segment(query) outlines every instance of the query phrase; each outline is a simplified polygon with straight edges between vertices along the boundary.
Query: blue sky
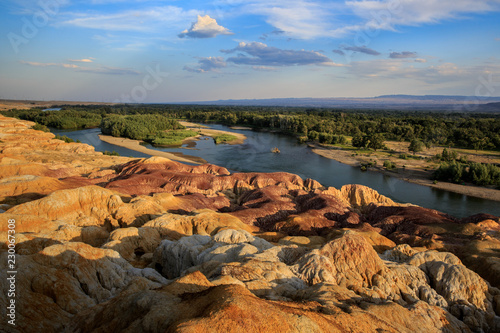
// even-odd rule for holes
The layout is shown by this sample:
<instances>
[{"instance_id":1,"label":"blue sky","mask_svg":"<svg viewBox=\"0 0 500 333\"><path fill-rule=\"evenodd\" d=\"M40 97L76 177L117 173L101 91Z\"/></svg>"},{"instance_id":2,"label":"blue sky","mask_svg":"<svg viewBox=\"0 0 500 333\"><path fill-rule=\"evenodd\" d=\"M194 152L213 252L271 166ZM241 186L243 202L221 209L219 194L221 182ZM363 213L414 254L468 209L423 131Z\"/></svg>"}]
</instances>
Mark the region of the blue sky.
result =
<instances>
[{"instance_id":1,"label":"blue sky","mask_svg":"<svg viewBox=\"0 0 500 333\"><path fill-rule=\"evenodd\" d=\"M367 97L388 94L430 94L500 96L500 0L366 0L362 1L274 0L217 0L211 1L139 0L3 0L0 5L0 98L23 99L134 102L176 102L226 99L290 97Z\"/></svg>"}]
</instances>

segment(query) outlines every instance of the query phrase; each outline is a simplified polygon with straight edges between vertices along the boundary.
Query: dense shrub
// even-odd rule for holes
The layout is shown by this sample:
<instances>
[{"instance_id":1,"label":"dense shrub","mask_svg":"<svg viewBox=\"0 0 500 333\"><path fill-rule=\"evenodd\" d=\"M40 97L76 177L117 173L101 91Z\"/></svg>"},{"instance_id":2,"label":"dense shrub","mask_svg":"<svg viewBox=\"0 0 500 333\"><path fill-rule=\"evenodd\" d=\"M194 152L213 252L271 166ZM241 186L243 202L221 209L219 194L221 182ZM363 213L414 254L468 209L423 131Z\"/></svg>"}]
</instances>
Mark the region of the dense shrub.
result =
<instances>
[{"instance_id":1,"label":"dense shrub","mask_svg":"<svg viewBox=\"0 0 500 333\"><path fill-rule=\"evenodd\" d=\"M490 164L475 163L475 162L464 163L456 161L442 163L440 166L433 174L433 179L437 180L448 181L459 183L467 182L482 186L491 185L500 186L500 167Z\"/></svg>"}]
</instances>

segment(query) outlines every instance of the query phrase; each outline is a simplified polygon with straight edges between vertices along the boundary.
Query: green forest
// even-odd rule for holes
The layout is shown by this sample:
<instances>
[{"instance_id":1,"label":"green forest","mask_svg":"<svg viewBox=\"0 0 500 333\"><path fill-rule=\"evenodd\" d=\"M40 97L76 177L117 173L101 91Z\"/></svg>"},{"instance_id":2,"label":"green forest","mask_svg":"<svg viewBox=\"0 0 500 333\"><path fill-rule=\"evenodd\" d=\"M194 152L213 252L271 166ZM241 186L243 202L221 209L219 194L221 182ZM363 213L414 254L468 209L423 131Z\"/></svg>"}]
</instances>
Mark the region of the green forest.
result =
<instances>
[{"instance_id":1,"label":"green forest","mask_svg":"<svg viewBox=\"0 0 500 333\"><path fill-rule=\"evenodd\" d=\"M269 130L293 136L300 142L312 141L327 144L336 144L374 150L385 149L384 140L410 142L410 151L414 153L433 146L500 151L500 113L468 113L460 112L363 110L285 107L212 106L194 105L160 105L135 104L130 105L96 106L61 106L61 111L44 111L38 107L28 110L9 110L2 114L36 122L39 128L50 127L61 129L79 129L100 127L104 134L142 140L158 145L173 145L180 144L184 138L198 134L193 131L188 131L176 120L185 120L206 123L216 123L231 126L236 125L250 127L256 130ZM434 174L434 179L457 182L470 182L480 185L499 185L498 175L500 170L499 166L452 160L443 162ZM218 142L223 142L229 138L221 138Z\"/></svg>"},{"instance_id":2,"label":"green forest","mask_svg":"<svg viewBox=\"0 0 500 333\"><path fill-rule=\"evenodd\" d=\"M270 129L286 134L293 135L302 140L311 140L323 143L345 143L345 136L360 138L354 142L359 146L370 148L370 144L378 148L381 140L407 141L418 140L427 146L439 145L455 148L464 148L480 150L500 150L500 114L490 113L452 113L448 112L359 110L269 107L176 105L117 105L113 106L62 106L62 111L43 111L39 109L6 111L5 115L33 121L39 124L60 129L76 129L100 127L107 132L111 123L109 119L114 117L115 131L126 137L135 138L142 138L165 126L165 129L183 129L173 119L183 119L197 122L247 126L256 129ZM117 120L120 115L125 116L121 122Z\"/></svg>"}]
</instances>

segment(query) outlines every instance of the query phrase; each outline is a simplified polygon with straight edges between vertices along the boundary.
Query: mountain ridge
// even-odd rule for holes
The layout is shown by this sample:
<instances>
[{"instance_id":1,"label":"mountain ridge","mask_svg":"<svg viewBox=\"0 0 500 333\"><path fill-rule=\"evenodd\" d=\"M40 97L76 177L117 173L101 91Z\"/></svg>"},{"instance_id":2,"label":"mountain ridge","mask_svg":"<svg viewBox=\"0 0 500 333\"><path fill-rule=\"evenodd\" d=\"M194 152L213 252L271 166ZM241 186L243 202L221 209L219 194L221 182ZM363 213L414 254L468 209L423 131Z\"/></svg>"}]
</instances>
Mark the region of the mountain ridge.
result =
<instances>
[{"instance_id":1,"label":"mountain ridge","mask_svg":"<svg viewBox=\"0 0 500 333\"><path fill-rule=\"evenodd\" d=\"M245 99L232 99L211 101L185 102L180 104L220 105L251 106L317 107L369 108L389 109L393 108L414 109L454 110L458 111L465 110L482 110L482 105L489 103L500 102L500 97L485 97L450 95L402 95L383 95L372 97L341 97L319 98L300 97L294 98Z\"/></svg>"}]
</instances>

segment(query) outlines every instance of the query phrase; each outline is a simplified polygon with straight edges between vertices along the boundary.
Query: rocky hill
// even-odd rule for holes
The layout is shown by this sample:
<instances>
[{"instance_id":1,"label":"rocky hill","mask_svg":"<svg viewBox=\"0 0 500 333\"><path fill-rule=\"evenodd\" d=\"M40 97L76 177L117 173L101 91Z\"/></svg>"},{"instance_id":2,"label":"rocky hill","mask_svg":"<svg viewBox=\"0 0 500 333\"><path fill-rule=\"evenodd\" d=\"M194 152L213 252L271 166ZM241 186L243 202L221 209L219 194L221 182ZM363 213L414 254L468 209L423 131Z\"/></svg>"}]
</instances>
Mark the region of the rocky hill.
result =
<instances>
[{"instance_id":1,"label":"rocky hill","mask_svg":"<svg viewBox=\"0 0 500 333\"><path fill-rule=\"evenodd\" d=\"M287 173L231 173L224 168L212 165L190 166L162 158L136 159L103 155L87 145L56 140L52 134L31 130L32 123L0 116L0 233L1 237L0 266L3 273L13 269L8 266L10 221L15 220L16 268L15 298L7 297L12 286L5 277L0 280L1 331L10 332L375 332L500 332L500 217L481 214L462 219L410 204L399 204L362 185L351 185L336 189ZM16 300L15 327L5 320L11 299Z\"/></svg>"}]
</instances>

